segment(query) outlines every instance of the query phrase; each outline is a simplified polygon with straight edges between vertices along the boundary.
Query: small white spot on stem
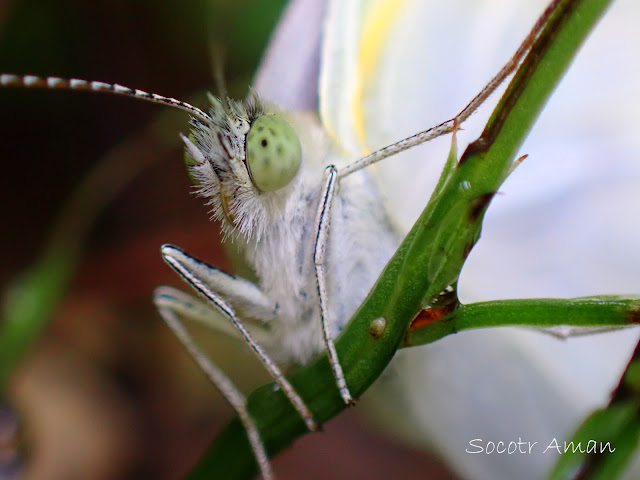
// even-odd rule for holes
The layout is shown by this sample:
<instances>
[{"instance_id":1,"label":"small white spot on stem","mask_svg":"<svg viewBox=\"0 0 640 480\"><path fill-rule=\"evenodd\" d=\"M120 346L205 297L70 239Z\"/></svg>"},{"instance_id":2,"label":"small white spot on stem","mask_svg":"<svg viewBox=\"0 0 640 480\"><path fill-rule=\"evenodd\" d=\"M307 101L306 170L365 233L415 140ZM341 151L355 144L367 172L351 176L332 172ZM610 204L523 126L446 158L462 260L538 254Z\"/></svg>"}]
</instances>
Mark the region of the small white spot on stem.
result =
<instances>
[{"instance_id":1,"label":"small white spot on stem","mask_svg":"<svg viewBox=\"0 0 640 480\"><path fill-rule=\"evenodd\" d=\"M375 319L371 322L369 326L368 331L373 337L377 339L381 338L384 332L386 325L387 321L384 317L380 317Z\"/></svg>"}]
</instances>

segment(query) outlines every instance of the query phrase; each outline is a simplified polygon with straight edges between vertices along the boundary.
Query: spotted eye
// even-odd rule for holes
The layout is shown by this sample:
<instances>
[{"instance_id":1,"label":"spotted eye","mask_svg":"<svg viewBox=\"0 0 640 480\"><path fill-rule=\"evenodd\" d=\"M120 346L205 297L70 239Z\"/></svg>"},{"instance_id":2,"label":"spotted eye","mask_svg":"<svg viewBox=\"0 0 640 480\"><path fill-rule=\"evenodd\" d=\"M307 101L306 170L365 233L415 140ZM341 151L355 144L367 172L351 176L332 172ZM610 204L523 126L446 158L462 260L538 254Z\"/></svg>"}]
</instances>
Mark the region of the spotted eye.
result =
<instances>
[{"instance_id":1,"label":"spotted eye","mask_svg":"<svg viewBox=\"0 0 640 480\"><path fill-rule=\"evenodd\" d=\"M289 184L296 174L300 166L301 160L301 146L297 135L292 126L279 116L272 114L259 116L252 124L246 140L246 156L248 169L253 183L261 191L272 191L277 190Z\"/></svg>"}]
</instances>

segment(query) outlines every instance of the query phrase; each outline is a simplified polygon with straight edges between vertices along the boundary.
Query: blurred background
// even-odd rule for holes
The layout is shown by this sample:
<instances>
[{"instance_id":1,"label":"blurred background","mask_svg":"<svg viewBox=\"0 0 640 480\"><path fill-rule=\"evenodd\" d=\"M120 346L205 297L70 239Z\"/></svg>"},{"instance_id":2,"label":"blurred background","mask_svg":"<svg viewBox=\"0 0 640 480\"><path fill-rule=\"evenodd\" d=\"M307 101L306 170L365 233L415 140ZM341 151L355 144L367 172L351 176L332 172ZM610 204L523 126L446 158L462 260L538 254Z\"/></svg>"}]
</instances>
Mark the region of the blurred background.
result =
<instances>
[{"instance_id":1,"label":"blurred background","mask_svg":"<svg viewBox=\"0 0 640 480\"><path fill-rule=\"evenodd\" d=\"M176 133L188 130L186 115L129 99L75 92L0 89L1 217L0 290L4 291L17 274L33 263L43 249L65 200L88 172L102 162L121 163L120 173L135 161L142 171L107 205L92 228L68 292L56 310L40 342L12 377L8 401L21 415L19 442L25 479L181 479L233 413L182 350L151 306L151 292L159 284L183 286L160 258L159 245L170 242L223 269L231 268L221 248L217 226L209 221L206 207L191 194ZM204 104L203 92L213 87L210 45L220 45L226 53L225 74L231 96L243 97L285 0L134 1L125 3L102 1L5 0L0 3L0 71L83 78L122 84ZM372 429L355 408L329 423L323 433L305 436L274 461L278 478L426 478L455 478L427 454L410 449ZM203 331L196 333L213 357L245 391L266 380L246 349ZM105 178L106 184L133 174L133 170ZM4 439L0 434L6 452L15 447L15 439ZM11 478L9 468L0 471L0 479Z\"/></svg>"}]
</instances>

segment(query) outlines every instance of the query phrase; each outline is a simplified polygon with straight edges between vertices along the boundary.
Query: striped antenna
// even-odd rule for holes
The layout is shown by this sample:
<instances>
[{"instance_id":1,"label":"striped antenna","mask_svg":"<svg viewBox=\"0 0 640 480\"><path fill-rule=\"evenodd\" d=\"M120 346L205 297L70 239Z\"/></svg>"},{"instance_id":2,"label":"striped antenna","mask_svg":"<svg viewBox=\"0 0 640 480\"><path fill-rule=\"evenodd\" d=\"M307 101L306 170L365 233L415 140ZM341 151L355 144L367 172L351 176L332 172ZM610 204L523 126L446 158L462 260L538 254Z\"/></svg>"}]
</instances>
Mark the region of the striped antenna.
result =
<instances>
[{"instance_id":1,"label":"striped antenna","mask_svg":"<svg viewBox=\"0 0 640 480\"><path fill-rule=\"evenodd\" d=\"M211 123L211 117L200 109L190 104L171 97L167 97L137 89L132 89L121 85L95 81L89 81L78 79L67 79L56 77L42 77L31 75L19 75L2 73L0 76L0 87L13 87L59 89L72 90L81 90L111 93L111 94L128 96L133 98L147 101L158 104L166 105L180 109L187 112L196 118L207 123Z\"/></svg>"}]
</instances>

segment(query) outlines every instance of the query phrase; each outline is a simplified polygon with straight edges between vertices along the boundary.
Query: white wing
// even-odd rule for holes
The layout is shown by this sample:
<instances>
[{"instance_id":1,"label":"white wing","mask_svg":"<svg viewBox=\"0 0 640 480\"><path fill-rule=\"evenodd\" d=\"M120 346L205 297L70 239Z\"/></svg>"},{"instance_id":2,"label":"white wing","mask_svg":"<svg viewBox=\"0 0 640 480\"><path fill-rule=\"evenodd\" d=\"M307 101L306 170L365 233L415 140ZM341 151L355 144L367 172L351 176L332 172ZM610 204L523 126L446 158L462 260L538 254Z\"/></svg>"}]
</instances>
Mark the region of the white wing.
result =
<instances>
[{"instance_id":1,"label":"white wing","mask_svg":"<svg viewBox=\"0 0 640 480\"><path fill-rule=\"evenodd\" d=\"M262 61L254 82L254 87L263 98L289 111L315 111L317 107L317 96L321 33L326 7L326 0L305 0L291 2L283 14Z\"/></svg>"}]
</instances>

